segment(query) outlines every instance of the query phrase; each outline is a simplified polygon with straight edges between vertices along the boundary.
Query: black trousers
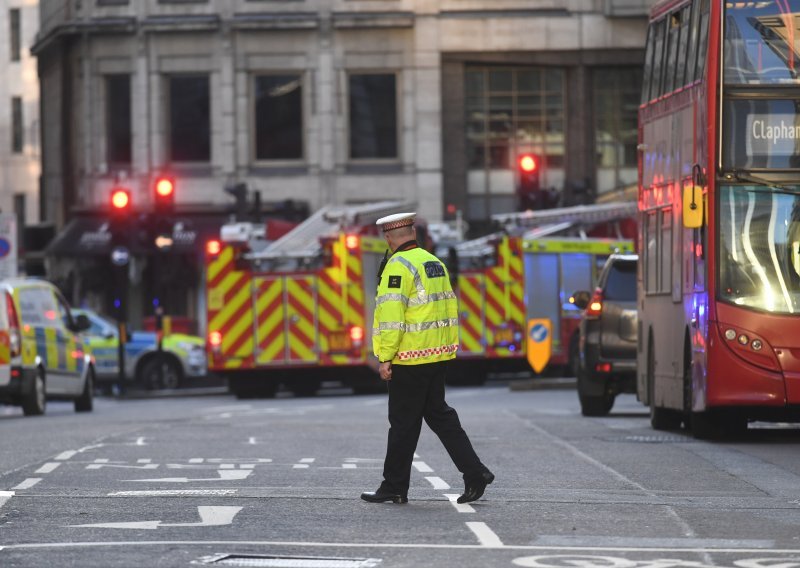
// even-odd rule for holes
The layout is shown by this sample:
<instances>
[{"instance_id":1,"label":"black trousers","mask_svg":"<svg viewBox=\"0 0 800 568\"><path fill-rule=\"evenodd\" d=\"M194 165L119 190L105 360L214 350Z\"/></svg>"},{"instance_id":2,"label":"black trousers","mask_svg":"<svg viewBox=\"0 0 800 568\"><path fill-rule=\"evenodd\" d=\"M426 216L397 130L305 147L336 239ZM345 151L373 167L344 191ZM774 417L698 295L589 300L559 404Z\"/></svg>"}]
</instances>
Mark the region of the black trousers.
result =
<instances>
[{"instance_id":1,"label":"black trousers","mask_svg":"<svg viewBox=\"0 0 800 568\"><path fill-rule=\"evenodd\" d=\"M449 361L417 365L392 365L392 379L388 382L389 394L389 417L390 427L384 469L384 479L380 490L406 495L409 487L412 463L421 430L423 419L439 438L457 468L463 475L465 483L489 470L481 463L460 423L457 412L445 402L445 380Z\"/></svg>"}]
</instances>

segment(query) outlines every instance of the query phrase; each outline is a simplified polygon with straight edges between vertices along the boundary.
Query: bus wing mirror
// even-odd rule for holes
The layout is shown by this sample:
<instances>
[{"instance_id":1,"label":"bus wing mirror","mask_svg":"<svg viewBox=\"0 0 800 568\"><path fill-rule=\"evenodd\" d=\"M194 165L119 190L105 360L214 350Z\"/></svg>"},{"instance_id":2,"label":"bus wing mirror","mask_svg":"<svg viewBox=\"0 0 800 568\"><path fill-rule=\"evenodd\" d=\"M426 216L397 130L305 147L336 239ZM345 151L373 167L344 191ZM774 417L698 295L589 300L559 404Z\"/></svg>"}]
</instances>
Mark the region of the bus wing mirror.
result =
<instances>
[{"instance_id":1,"label":"bus wing mirror","mask_svg":"<svg viewBox=\"0 0 800 568\"><path fill-rule=\"evenodd\" d=\"M704 197L702 187L695 185L684 187L683 196L683 224L685 228L692 229L696 229L702 227L704 218Z\"/></svg>"}]
</instances>

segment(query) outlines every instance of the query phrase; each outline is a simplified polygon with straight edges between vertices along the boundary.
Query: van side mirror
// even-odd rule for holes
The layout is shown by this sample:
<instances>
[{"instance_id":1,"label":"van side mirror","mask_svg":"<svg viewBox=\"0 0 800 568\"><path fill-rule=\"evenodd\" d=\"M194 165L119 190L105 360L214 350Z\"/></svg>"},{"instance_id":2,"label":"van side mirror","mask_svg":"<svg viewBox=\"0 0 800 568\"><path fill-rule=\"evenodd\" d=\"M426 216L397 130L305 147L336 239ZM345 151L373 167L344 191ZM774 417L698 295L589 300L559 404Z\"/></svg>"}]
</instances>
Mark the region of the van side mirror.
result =
<instances>
[{"instance_id":1,"label":"van side mirror","mask_svg":"<svg viewBox=\"0 0 800 568\"><path fill-rule=\"evenodd\" d=\"M80 332L85 331L91 328L91 323L88 317L84 314L80 314L75 316L74 323L75 331Z\"/></svg>"},{"instance_id":2,"label":"van side mirror","mask_svg":"<svg viewBox=\"0 0 800 568\"><path fill-rule=\"evenodd\" d=\"M685 228L692 229L696 229L703 226L704 216L704 197L702 187L697 185L683 187L683 224Z\"/></svg>"},{"instance_id":3,"label":"van side mirror","mask_svg":"<svg viewBox=\"0 0 800 568\"><path fill-rule=\"evenodd\" d=\"M576 306L581 310L585 310L589 303L591 298L591 295L589 291L576 291L569 299L570 303Z\"/></svg>"}]
</instances>

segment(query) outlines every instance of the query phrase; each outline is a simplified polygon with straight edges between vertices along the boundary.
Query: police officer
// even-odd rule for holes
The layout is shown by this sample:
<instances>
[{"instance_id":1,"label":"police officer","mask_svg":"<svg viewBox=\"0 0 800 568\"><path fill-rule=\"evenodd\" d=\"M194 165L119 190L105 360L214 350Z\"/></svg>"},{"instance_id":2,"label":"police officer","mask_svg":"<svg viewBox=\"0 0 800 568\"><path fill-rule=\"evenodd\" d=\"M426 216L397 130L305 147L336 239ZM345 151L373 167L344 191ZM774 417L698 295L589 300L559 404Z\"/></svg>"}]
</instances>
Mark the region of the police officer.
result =
<instances>
[{"instance_id":1,"label":"police officer","mask_svg":"<svg viewBox=\"0 0 800 568\"><path fill-rule=\"evenodd\" d=\"M373 351L380 361L379 370L381 379L388 382L390 427L383 475L384 479L377 491L362 493L361 498L369 502L383 502L406 503L413 457L420 433L423 419L439 438L464 479L465 491L457 500L459 504L478 500L495 477L479 459L461 425L456 411L445 403L445 380L449 362L455 357L458 346L458 306L445 267L437 258L418 246L414 226L415 213L401 213L382 218L377 221L392 252L381 273L377 294L373 326Z\"/></svg>"}]
</instances>

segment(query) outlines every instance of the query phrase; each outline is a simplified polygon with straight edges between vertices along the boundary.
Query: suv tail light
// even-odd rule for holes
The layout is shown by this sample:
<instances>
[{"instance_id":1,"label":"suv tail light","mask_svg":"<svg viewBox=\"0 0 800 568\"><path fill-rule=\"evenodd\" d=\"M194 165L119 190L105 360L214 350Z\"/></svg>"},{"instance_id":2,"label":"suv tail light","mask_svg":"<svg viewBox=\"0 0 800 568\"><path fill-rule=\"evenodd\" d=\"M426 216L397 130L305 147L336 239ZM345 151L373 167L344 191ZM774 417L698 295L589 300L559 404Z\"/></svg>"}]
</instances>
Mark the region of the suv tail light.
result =
<instances>
[{"instance_id":1,"label":"suv tail light","mask_svg":"<svg viewBox=\"0 0 800 568\"><path fill-rule=\"evenodd\" d=\"M16 309L11 293L7 292L5 295L8 320L9 324L9 339L10 353L11 357L18 357L21 353L21 332Z\"/></svg>"},{"instance_id":2,"label":"suv tail light","mask_svg":"<svg viewBox=\"0 0 800 568\"><path fill-rule=\"evenodd\" d=\"M585 316L592 317L596 318L600 316L602 312L603 304L603 290L600 288L596 288L593 295L586 308Z\"/></svg>"}]
</instances>

